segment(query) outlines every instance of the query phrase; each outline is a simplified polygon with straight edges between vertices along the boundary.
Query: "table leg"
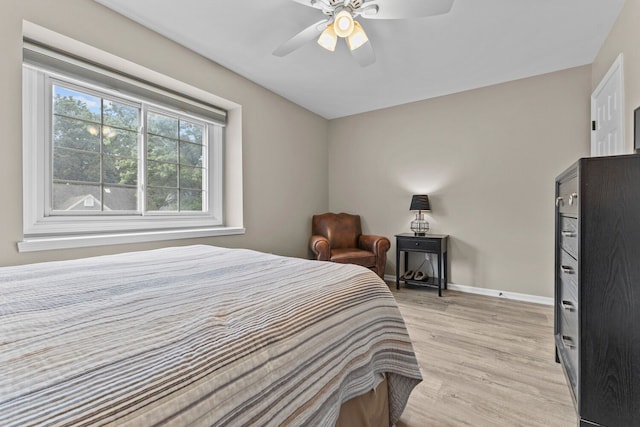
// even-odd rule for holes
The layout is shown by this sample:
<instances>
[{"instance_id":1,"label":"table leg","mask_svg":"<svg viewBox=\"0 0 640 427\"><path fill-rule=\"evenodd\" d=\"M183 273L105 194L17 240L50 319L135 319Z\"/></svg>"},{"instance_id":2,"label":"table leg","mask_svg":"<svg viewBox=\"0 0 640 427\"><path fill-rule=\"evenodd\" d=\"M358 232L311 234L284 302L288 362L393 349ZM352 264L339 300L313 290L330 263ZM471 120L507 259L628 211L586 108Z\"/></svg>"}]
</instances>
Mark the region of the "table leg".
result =
<instances>
[{"instance_id":1,"label":"table leg","mask_svg":"<svg viewBox=\"0 0 640 427\"><path fill-rule=\"evenodd\" d=\"M441 297L442 295L442 270L441 266L442 260L442 255L440 252L438 255L437 253L438 261L438 296Z\"/></svg>"},{"instance_id":2,"label":"table leg","mask_svg":"<svg viewBox=\"0 0 640 427\"><path fill-rule=\"evenodd\" d=\"M406 252L405 250L403 257L404 255L404 272L408 271L408 270L409 252Z\"/></svg>"},{"instance_id":3,"label":"table leg","mask_svg":"<svg viewBox=\"0 0 640 427\"><path fill-rule=\"evenodd\" d=\"M446 250L444 253L444 263L443 267L445 283L444 281L444 289L447 289L448 285L448 280L447 265L448 253Z\"/></svg>"},{"instance_id":4,"label":"table leg","mask_svg":"<svg viewBox=\"0 0 640 427\"><path fill-rule=\"evenodd\" d=\"M400 275L400 265L399 261L400 257L400 252L396 247L396 287L398 291L400 288L400 283L399 279Z\"/></svg>"}]
</instances>

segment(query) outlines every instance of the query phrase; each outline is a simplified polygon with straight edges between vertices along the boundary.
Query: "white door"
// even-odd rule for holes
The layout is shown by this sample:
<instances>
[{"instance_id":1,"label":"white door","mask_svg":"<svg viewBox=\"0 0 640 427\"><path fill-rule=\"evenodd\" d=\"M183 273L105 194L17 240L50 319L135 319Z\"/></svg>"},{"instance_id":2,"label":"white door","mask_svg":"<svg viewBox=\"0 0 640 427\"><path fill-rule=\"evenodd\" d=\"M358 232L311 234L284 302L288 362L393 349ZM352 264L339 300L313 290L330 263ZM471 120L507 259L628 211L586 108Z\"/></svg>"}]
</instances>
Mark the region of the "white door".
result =
<instances>
[{"instance_id":1,"label":"white door","mask_svg":"<svg viewBox=\"0 0 640 427\"><path fill-rule=\"evenodd\" d=\"M591 156L597 156L617 155L629 153L625 151L624 130L623 68L623 57L621 53L615 61L592 95L591 100L592 133L591 138Z\"/></svg>"}]
</instances>

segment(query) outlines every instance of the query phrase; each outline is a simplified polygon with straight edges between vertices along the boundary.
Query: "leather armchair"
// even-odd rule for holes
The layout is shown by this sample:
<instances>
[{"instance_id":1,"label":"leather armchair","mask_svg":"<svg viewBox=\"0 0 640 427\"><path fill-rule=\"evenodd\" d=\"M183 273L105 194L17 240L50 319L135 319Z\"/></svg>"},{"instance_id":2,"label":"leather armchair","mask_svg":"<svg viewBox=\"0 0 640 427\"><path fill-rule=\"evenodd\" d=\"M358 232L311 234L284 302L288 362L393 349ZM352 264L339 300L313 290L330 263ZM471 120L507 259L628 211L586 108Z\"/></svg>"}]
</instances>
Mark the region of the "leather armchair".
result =
<instances>
[{"instance_id":1,"label":"leather armchair","mask_svg":"<svg viewBox=\"0 0 640 427\"><path fill-rule=\"evenodd\" d=\"M360 265L370 269L383 278L386 262L386 254L390 247L390 241L384 236L362 235L360 216L343 213L327 213L319 215L314 215L312 219L312 235L310 241L310 247L317 260Z\"/></svg>"}]
</instances>

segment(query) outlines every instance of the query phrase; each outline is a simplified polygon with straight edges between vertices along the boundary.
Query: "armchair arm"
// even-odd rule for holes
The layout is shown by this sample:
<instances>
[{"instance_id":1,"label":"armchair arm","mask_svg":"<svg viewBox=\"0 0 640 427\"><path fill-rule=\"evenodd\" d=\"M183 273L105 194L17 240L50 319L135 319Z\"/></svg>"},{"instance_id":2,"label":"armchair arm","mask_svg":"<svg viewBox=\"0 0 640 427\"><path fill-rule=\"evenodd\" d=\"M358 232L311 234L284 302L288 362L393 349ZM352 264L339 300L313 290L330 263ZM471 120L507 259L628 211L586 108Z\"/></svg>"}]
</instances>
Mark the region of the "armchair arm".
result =
<instances>
[{"instance_id":1,"label":"armchair arm","mask_svg":"<svg viewBox=\"0 0 640 427\"><path fill-rule=\"evenodd\" d=\"M380 278L384 279L384 273L386 265L386 254L390 247L390 241L386 237L373 235L361 235L358 242L360 248L374 253L376 257L376 265L374 270Z\"/></svg>"},{"instance_id":2,"label":"armchair arm","mask_svg":"<svg viewBox=\"0 0 640 427\"><path fill-rule=\"evenodd\" d=\"M373 252L377 256L385 254L390 248L390 242L388 238L382 236L370 235L361 235L359 238L359 248Z\"/></svg>"},{"instance_id":3,"label":"armchair arm","mask_svg":"<svg viewBox=\"0 0 640 427\"><path fill-rule=\"evenodd\" d=\"M317 260L324 261L328 261L330 258L330 245L328 239L323 236L317 235L312 235L310 241L310 246Z\"/></svg>"}]
</instances>

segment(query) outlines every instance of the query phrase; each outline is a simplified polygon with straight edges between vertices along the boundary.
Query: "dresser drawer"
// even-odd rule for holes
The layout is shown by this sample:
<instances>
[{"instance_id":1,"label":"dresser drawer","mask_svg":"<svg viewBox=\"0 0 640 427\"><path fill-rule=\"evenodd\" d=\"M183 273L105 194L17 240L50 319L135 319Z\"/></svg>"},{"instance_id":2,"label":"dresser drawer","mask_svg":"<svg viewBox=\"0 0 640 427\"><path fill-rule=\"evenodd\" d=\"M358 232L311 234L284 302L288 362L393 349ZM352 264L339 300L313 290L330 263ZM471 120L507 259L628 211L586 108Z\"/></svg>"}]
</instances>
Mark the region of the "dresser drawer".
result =
<instances>
[{"instance_id":1,"label":"dresser drawer","mask_svg":"<svg viewBox=\"0 0 640 427\"><path fill-rule=\"evenodd\" d=\"M561 300L558 302L560 307L560 312L577 312L578 308L578 301L577 286L573 283L569 281L561 281L561 289L560 294Z\"/></svg>"},{"instance_id":2,"label":"dresser drawer","mask_svg":"<svg viewBox=\"0 0 640 427\"><path fill-rule=\"evenodd\" d=\"M577 219L575 218L561 215L559 219L559 227L561 248L568 252L573 258L578 258L578 232Z\"/></svg>"},{"instance_id":3,"label":"dresser drawer","mask_svg":"<svg viewBox=\"0 0 640 427\"><path fill-rule=\"evenodd\" d=\"M576 259L575 259L564 250L560 250L560 262L558 274L561 280L563 288L566 287L572 291L577 297L578 293L578 264Z\"/></svg>"},{"instance_id":4,"label":"dresser drawer","mask_svg":"<svg viewBox=\"0 0 640 427\"><path fill-rule=\"evenodd\" d=\"M404 250L415 251L440 252L441 248L441 239L431 239L426 238L418 238L409 239L399 238L397 239L398 251Z\"/></svg>"},{"instance_id":5,"label":"dresser drawer","mask_svg":"<svg viewBox=\"0 0 640 427\"><path fill-rule=\"evenodd\" d=\"M558 190L558 196L556 200L556 206L561 214L577 215L578 201L578 193L577 176L570 179L559 183Z\"/></svg>"},{"instance_id":6,"label":"dresser drawer","mask_svg":"<svg viewBox=\"0 0 640 427\"><path fill-rule=\"evenodd\" d=\"M579 334L578 327L578 312L562 310L559 335L560 341L560 350L564 357L565 363L565 368L575 396L577 391L578 363L578 354L579 356L578 341Z\"/></svg>"}]
</instances>

